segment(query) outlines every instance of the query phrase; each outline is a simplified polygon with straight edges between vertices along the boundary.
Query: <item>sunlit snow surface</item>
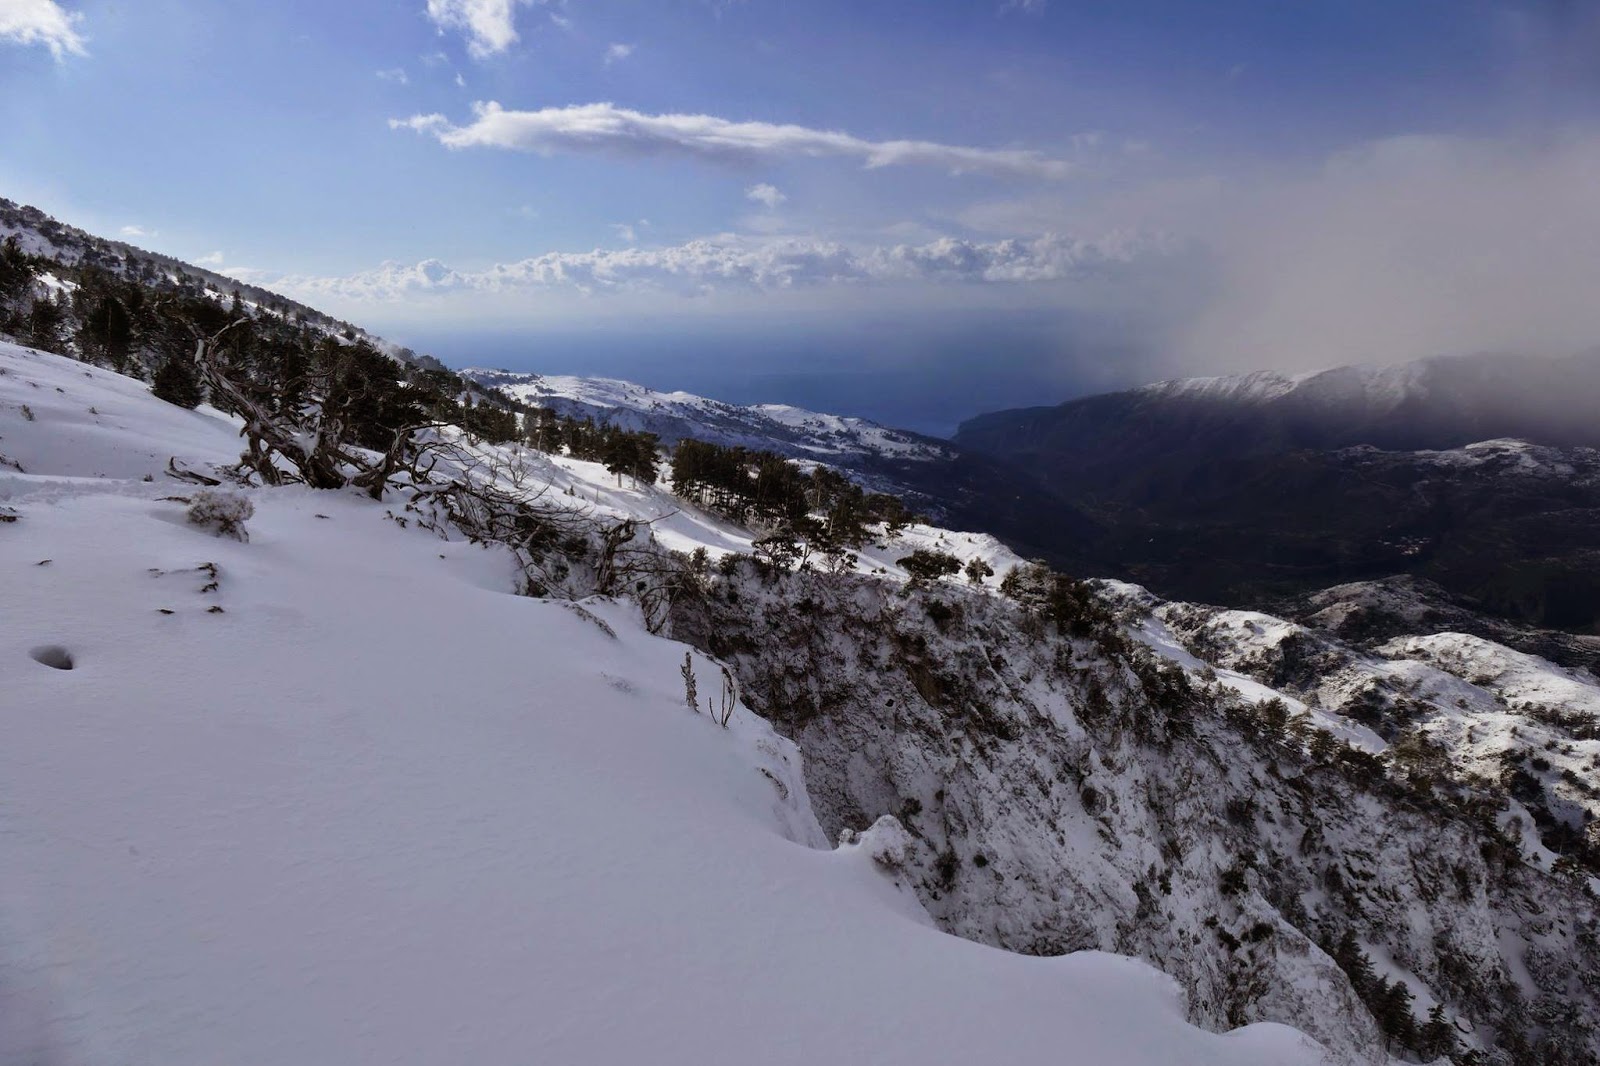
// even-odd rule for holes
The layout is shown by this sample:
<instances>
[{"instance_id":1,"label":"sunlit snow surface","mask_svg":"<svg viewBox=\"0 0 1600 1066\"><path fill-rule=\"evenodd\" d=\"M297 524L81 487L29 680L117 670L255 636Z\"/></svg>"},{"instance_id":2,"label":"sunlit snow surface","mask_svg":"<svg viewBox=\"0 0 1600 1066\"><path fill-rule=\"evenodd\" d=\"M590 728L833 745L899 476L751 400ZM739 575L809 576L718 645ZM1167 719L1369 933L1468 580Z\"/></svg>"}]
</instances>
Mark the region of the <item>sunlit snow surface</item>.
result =
<instances>
[{"instance_id":1,"label":"sunlit snow surface","mask_svg":"<svg viewBox=\"0 0 1600 1066\"><path fill-rule=\"evenodd\" d=\"M1288 1064L1321 1060L1300 1033L1268 1024L1217 1036L1186 1025L1173 983L1142 963L1094 953L1048 959L1020 957L939 933L863 845L829 850L810 811L795 748L742 709L726 731L684 707L679 670L685 647L647 635L622 605L572 606L512 596L509 557L389 520L388 507L349 493L257 489L249 543L219 539L183 521L185 486L161 475L168 456L225 463L239 450L234 425L216 413L181 411L104 371L0 343L0 454L22 467L0 466L0 568L0 1063L50 1066L368 1063L875 1063ZM564 461L556 465L613 507L616 485ZM51 669L28 654L48 644L71 652L73 670ZM690 542L705 519L681 519L661 532ZM696 655L703 691L714 687L714 666Z\"/></svg>"}]
</instances>

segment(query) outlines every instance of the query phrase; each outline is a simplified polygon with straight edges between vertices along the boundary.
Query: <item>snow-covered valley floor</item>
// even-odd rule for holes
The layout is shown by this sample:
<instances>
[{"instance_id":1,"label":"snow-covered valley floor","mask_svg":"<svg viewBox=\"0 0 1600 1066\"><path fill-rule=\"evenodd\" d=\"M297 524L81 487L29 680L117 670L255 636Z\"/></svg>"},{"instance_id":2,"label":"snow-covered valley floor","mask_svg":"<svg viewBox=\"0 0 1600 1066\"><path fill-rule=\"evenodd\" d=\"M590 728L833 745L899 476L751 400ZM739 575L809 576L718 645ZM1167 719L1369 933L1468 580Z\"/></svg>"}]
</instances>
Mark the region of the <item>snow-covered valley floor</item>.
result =
<instances>
[{"instance_id":1,"label":"snow-covered valley floor","mask_svg":"<svg viewBox=\"0 0 1600 1066\"><path fill-rule=\"evenodd\" d=\"M0 453L22 468L0 464L0 537L0 1064L46 1066L390 1064L833 1063L1280 1064L1320 1062L1320 1052L1293 1029L1263 1024L1219 1036L1187 1025L1174 983L1141 962L1097 953L1026 958L940 933L874 855L892 851L890 833L831 849L811 813L795 747L742 708L725 730L683 705L682 645L648 635L622 604L569 605L514 596L509 557L390 520L387 506L352 494L253 489L248 544L217 537L184 521L186 486L161 475L167 459L228 462L239 444L227 419L161 404L136 381L0 343ZM716 667L695 655L702 693L715 689ZM46 665L46 647L70 654L72 670Z\"/></svg>"}]
</instances>

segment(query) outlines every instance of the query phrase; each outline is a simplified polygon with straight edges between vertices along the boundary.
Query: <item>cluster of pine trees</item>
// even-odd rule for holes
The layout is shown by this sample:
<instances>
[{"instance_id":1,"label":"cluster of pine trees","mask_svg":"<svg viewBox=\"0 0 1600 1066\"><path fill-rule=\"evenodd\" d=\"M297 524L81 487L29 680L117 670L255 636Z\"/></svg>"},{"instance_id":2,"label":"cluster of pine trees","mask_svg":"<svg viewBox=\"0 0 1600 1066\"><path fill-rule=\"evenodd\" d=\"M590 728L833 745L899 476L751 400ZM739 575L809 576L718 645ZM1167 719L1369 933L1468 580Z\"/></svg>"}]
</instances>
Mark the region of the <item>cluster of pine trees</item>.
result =
<instances>
[{"instance_id":1,"label":"cluster of pine trees","mask_svg":"<svg viewBox=\"0 0 1600 1066\"><path fill-rule=\"evenodd\" d=\"M596 424L592 418L579 419L565 418L547 408L536 408L524 414L522 436L531 446L548 453L564 453L583 460L601 463L620 481L625 474L636 484L655 484L660 472L660 442L657 434L641 431L632 431L608 424Z\"/></svg>"},{"instance_id":2,"label":"cluster of pine trees","mask_svg":"<svg viewBox=\"0 0 1600 1066\"><path fill-rule=\"evenodd\" d=\"M1455 1027L1446 1016L1441 1005L1435 1004L1425 1021L1419 1024L1413 1012L1413 995L1403 980L1390 981L1376 972L1369 956L1361 948L1353 932L1347 929L1336 943L1329 948L1329 953L1346 973L1356 991L1373 1015L1393 1050L1407 1051L1427 1063L1446 1056L1463 1065L1479 1061L1481 1057L1474 1053L1460 1054Z\"/></svg>"},{"instance_id":3,"label":"cluster of pine trees","mask_svg":"<svg viewBox=\"0 0 1600 1066\"><path fill-rule=\"evenodd\" d=\"M757 554L770 563L784 567L804 564L812 554L821 554L843 563L852 549L859 549L870 536L870 527L881 524L887 537L897 536L915 517L896 495L868 492L831 468L816 466L808 470L775 453L688 439L679 443L672 456L671 483L675 494L742 525L763 528L770 532L755 544Z\"/></svg>"}]
</instances>

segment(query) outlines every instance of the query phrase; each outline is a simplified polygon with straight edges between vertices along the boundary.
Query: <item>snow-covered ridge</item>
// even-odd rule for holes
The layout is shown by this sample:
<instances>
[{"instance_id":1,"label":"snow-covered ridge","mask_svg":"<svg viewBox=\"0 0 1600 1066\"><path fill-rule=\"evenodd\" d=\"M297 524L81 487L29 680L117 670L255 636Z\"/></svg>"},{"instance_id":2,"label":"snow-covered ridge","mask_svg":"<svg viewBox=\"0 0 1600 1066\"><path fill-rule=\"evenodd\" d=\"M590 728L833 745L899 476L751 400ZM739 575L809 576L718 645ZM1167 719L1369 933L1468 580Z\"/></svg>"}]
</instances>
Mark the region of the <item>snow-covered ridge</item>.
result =
<instances>
[{"instance_id":1,"label":"snow-covered ridge","mask_svg":"<svg viewBox=\"0 0 1600 1066\"><path fill-rule=\"evenodd\" d=\"M1290 374L1276 371L1258 371L1237 375L1164 380L1132 390L1149 398L1201 400L1238 404L1258 404L1278 401L1291 397L1298 402L1356 404L1371 410L1389 410L1425 389L1433 359L1390 365L1356 365Z\"/></svg>"},{"instance_id":2,"label":"snow-covered ridge","mask_svg":"<svg viewBox=\"0 0 1600 1066\"><path fill-rule=\"evenodd\" d=\"M512 373L498 370L470 369L460 372L465 377L523 403L555 409L559 413L580 417L587 415L629 428L657 433L668 446L688 436L718 444L776 451L789 457L845 466L875 459L937 460L950 456L952 449L942 441L882 426L862 418L824 414L782 404L736 405L680 391L660 392L633 383L607 378Z\"/></svg>"},{"instance_id":3,"label":"snow-covered ridge","mask_svg":"<svg viewBox=\"0 0 1600 1066\"><path fill-rule=\"evenodd\" d=\"M235 277L124 242L100 237L56 220L35 207L20 205L0 196L0 243L14 238L22 251L69 267L93 266L132 281L174 283L183 275L203 283L206 295L222 304L230 300L232 292L239 291L244 305L252 310L263 307L299 316L311 327L333 337L355 336L367 341L392 358L437 369L443 365L429 356L421 355L360 328L245 280L251 272L238 270ZM74 283L47 270L36 279L51 292L74 289ZM140 264L138 272L131 268L135 262Z\"/></svg>"}]
</instances>

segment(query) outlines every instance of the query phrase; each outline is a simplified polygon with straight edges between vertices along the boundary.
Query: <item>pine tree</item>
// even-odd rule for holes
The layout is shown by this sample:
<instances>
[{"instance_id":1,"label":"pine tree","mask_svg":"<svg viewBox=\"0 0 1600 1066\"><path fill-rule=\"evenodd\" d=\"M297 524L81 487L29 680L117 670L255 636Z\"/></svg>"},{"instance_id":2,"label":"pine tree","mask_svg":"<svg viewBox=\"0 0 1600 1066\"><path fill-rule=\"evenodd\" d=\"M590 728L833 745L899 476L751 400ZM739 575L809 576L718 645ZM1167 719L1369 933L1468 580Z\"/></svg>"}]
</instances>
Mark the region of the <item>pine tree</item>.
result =
<instances>
[{"instance_id":1,"label":"pine tree","mask_svg":"<svg viewBox=\"0 0 1600 1066\"><path fill-rule=\"evenodd\" d=\"M155 372L152 381L152 392L156 397L184 408L193 409L205 398L197 369L192 359L181 355L169 355Z\"/></svg>"},{"instance_id":2,"label":"pine tree","mask_svg":"<svg viewBox=\"0 0 1600 1066\"><path fill-rule=\"evenodd\" d=\"M34 276L34 270L26 254L22 251L15 235L11 235L0 246L0 303L23 296L32 284Z\"/></svg>"},{"instance_id":3,"label":"pine tree","mask_svg":"<svg viewBox=\"0 0 1600 1066\"><path fill-rule=\"evenodd\" d=\"M1418 1033L1416 1047L1417 1054L1425 1060L1431 1061L1443 1057L1454 1057L1458 1050L1454 1027L1445 1015L1443 1005L1436 1002L1428 1016L1428 1020Z\"/></svg>"}]
</instances>

